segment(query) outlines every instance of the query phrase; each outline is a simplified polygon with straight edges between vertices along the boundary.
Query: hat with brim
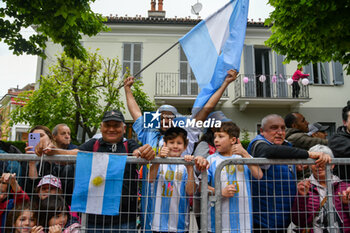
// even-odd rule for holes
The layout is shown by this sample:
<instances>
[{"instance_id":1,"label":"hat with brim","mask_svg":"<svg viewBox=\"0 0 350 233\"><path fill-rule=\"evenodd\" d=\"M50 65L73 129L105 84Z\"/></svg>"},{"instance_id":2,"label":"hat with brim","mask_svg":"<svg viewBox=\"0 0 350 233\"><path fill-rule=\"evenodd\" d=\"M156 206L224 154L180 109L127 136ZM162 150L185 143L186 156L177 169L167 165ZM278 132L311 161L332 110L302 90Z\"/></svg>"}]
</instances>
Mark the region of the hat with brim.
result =
<instances>
[{"instance_id":1,"label":"hat with brim","mask_svg":"<svg viewBox=\"0 0 350 233\"><path fill-rule=\"evenodd\" d=\"M48 184L57 188L62 189L61 180L58 178L52 175L47 175L42 178L37 186L38 187L40 187L46 184Z\"/></svg>"},{"instance_id":2,"label":"hat with brim","mask_svg":"<svg viewBox=\"0 0 350 233\"><path fill-rule=\"evenodd\" d=\"M317 122L309 125L309 130L308 135L311 135L317 132L324 132L330 127L328 126L324 126Z\"/></svg>"},{"instance_id":3,"label":"hat with brim","mask_svg":"<svg viewBox=\"0 0 350 233\"><path fill-rule=\"evenodd\" d=\"M118 110L113 110L105 112L103 118L102 117L102 122L113 121L125 122L125 120L123 114Z\"/></svg>"}]
</instances>

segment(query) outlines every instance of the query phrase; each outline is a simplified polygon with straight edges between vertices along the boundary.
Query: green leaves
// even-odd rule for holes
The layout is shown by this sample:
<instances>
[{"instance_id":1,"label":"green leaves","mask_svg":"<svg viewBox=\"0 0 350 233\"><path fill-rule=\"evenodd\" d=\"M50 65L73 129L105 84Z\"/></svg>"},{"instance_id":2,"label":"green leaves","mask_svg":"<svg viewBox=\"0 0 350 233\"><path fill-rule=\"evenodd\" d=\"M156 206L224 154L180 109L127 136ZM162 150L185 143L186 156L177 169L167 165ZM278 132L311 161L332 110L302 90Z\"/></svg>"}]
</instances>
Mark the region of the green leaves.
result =
<instances>
[{"instance_id":1,"label":"green leaves","mask_svg":"<svg viewBox=\"0 0 350 233\"><path fill-rule=\"evenodd\" d=\"M57 63L50 68L50 75L42 77L39 89L32 92L24 93L19 96L18 101L27 101L26 105L15 110L12 114L12 119L14 123L23 122L33 125L45 125L52 129L57 123L65 123L70 126L73 138L76 138L79 126L91 137L95 134L100 125L102 116L105 111L114 109L125 110L124 103L121 99L119 84L123 81L123 77L118 76L121 72L121 66L118 59L105 59L96 52L87 54L87 58L85 62L78 59L71 59L64 53L57 59ZM142 89L142 81L136 81L133 92L138 103L143 110L154 110L155 106Z\"/></svg>"},{"instance_id":2,"label":"green leaves","mask_svg":"<svg viewBox=\"0 0 350 233\"><path fill-rule=\"evenodd\" d=\"M45 49L45 43L50 39L55 43L59 43L63 46L68 57L85 60L87 55L86 50L80 45L81 33L90 36L95 35L101 31L106 31L109 29L102 23L106 20L100 14L96 14L92 12L89 5L94 0L67 1L63 0L3 0L7 7L0 8L0 39L7 43L14 54L19 55L25 53L33 55L38 55L45 57L42 49ZM20 32L20 28L27 28L34 25L39 35L35 36L28 40L23 38Z\"/></svg>"},{"instance_id":3,"label":"green leaves","mask_svg":"<svg viewBox=\"0 0 350 233\"><path fill-rule=\"evenodd\" d=\"M270 18L265 21L265 25L272 25L271 29L272 33L271 37L264 43L280 54L286 55L285 61L296 60L300 63L305 65L311 62L323 62L332 60L339 61L346 66L347 73L350 74L350 62L349 58L350 46L349 42L350 36L350 17L348 17L350 2L349 0L339 0L335 1L321 0L301 0L297 1L281 0L270 0L269 4L276 8L270 15Z\"/></svg>"}]
</instances>

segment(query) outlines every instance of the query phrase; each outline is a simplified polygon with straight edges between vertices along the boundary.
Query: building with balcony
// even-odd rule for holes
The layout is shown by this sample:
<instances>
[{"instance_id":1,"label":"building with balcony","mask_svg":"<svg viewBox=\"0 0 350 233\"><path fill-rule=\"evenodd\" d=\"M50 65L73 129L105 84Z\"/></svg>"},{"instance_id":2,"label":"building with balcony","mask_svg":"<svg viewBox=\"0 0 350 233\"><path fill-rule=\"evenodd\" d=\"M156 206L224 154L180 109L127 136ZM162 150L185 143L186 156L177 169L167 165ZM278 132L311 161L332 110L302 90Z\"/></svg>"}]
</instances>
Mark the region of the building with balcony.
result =
<instances>
[{"instance_id":1,"label":"building with balcony","mask_svg":"<svg viewBox=\"0 0 350 233\"><path fill-rule=\"evenodd\" d=\"M34 90L34 83L31 84L28 84L24 87L20 89L19 87L13 88L8 89L8 93L0 99L0 126L2 131L2 135L0 140L17 141L27 141L28 137L28 133L30 126L26 124L21 123L15 124L11 126L10 124L11 116L11 112L16 108L20 106L26 104L20 102L15 99L20 93L25 91Z\"/></svg>"},{"instance_id":2,"label":"building with balcony","mask_svg":"<svg viewBox=\"0 0 350 233\"><path fill-rule=\"evenodd\" d=\"M310 64L304 67L304 73L310 73L310 85L306 86L301 85L301 90L299 98L292 98L292 87L287 84L287 79L291 77L297 68L297 63L283 64L283 56L277 54L263 43L270 37L269 27L264 26L263 22L248 21L246 35L242 57L239 78L228 88L217 107L241 127L249 132L251 137L255 136L260 125L261 117L271 113L276 113L284 116L291 111L300 111L310 123L317 122L330 125L330 135L341 123L341 109L350 98L348 91L350 87L349 77L343 73L343 67L337 62ZM148 17L123 17L110 15L106 23L112 29L108 32L102 32L93 37L84 37L81 42L85 47L94 50L99 49L99 53L104 56L113 58L118 57L123 67L123 74L128 67L132 74L136 74L142 68L174 44L201 20L188 18L166 18L164 13L151 9ZM139 75L144 83L144 89L157 105L166 104L171 104L177 107L182 114L189 114L194 101L200 90L186 58L180 46L177 45ZM63 51L61 47L49 42L45 51L49 59L38 59L37 79L49 73L49 68L56 60L55 55ZM263 82L259 81L262 75L267 79ZM127 120L131 120L130 116L126 114ZM247 78L249 82L243 82Z\"/></svg>"}]
</instances>

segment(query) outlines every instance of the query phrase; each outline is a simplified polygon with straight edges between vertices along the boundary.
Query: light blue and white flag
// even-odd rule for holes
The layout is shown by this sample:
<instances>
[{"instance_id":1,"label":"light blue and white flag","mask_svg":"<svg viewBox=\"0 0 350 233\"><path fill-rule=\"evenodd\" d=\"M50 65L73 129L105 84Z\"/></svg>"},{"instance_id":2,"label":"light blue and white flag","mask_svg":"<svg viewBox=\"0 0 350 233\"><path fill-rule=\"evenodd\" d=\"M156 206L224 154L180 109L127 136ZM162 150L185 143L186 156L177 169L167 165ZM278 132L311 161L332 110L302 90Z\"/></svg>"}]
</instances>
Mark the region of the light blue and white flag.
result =
<instances>
[{"instance_id":1,"label":"light blue and white flag","mask_svg":"<svg viewBox=\"0 0 350 233\"><path fill-rule=\"evenodd\" d=\"M75 182L72 200L71 210L75 212L79 212L104 215L118 215L119 211L120 201L122 193L122 187L126 160L127 156L111 155L104 153L91 153L79 152L77 158L75 176Z\"/></svg>"},{"instance_id":2,"label":"light blue and white flag","mask_svg":"<svg viewBox=\"0 0 350 233\"><path fill-rule=\"evenodd\" d=\"M196 112L204 106L209 99L222 84L227 74L227 70L234 69L239 71L241 57L245 36L249 4L249 0L232 0L214 14L203 20L184 36L179 41L186 55L193 72L200 87L201 91L194 104L192 112Z\"/></svg>"}]
</instances>

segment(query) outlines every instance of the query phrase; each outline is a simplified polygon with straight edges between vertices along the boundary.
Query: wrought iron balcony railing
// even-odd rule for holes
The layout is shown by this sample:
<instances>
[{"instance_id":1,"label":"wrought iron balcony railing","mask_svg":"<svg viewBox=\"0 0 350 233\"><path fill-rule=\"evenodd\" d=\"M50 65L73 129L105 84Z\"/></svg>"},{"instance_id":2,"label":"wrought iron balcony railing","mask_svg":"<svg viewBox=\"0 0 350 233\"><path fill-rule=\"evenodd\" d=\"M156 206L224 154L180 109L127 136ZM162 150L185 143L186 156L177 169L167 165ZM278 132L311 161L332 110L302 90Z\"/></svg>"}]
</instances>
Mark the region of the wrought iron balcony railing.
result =
<instances>
[{"instance_id":1,"label":"wrought iron balcony railing","mask_svg":"<svg viewBox=\"0 0 350 233\"><path fill-rule=\"evenodd\" d=\"M162 73L157 72L156 75L156 89L155 96L162 97L195 97L200 93L200 89L196 80L192 73ZM228 97L228 91L226 90L223 95L223 97Z\"/></svg>"},{"instance_id":2,"label":"wrought iron balcony railing","mask_svg":"<svg viewBox=\"0 0 350 233\"><path fill-rule=\"evenodd\" d=\"M264 82L264 77L261 77L261 75L249 74L240 74L236 81L234 83L235 92L234 101L240 98L253 98L276 99L296 99L292 94L292 85L288 85L287 79L293 77L290 75L264 75L266 79ZM298 99L309 99L309 85L304 85L300 82L299 84L300 88Z\"/></svg>"}]
</instances>

